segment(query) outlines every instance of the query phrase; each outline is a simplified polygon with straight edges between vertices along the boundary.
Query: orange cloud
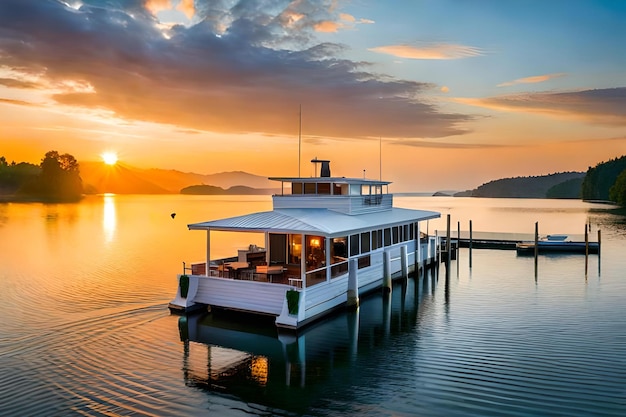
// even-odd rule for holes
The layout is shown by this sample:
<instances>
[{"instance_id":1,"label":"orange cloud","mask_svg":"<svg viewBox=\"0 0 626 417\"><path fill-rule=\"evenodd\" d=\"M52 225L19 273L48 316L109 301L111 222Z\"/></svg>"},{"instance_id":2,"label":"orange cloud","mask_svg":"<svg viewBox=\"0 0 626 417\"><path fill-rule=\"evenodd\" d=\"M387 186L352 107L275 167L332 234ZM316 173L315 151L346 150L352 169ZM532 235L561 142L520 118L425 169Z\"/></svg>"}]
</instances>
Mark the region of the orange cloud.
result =
<instances>
[{"instance_id":1,"label":"orange cloud","mask_svg":"<svg viewBox=\"0 0 626 417\"><path fill-rule=\"evenodd\" d=\"M342 26L339 22L329 21L321 21L323 22L319 22L314 25L314 29L316 32L329 33L334 33L338 31Z\"/></svg>"},{"instance_id":2,"label":"orange cloud","mask_svg":"<svg viewBox=\"0 0 626 417\"><path fill-rule=\"evenodd\" d=\"M195 14L195 9L194 0L181 0L180 4L175 8L180 11L186 15L188 19L191 19Z\"/></svg>"},{"instance_id":3,"label":"orange cloud","mask_svg":"<svg viewBox=\"0 0 626 417\"><path fill-rule=\"evenodd\" d=\"M601 89L568 92L547 92L516 94L482 98L456 98L456 102L500 111L529 113L568 118L593 124L616 126L626 126L626 86L617 88Z\"/></svg>"},{"instance_id":4,"label":"orange cloud","mask_svg":"<svg viewBox=\"0 0 626 417\"><path fill-rule=\"evenodd\" d=\"M155 15L160 11L172 9L172 7L171 0L146 0L145 4L145 8Z\"/></svg>"},{"instance_id":5,"label":"orange cloud","mask_svg":"<svg viewBox=\"0 0 626 417\"><path fill-rule=\"evenodd\" d=\"M445 60L465 58L484 55L483 51L479 48L468 46L453 44L447 44L439 43L437 44L425 44L420 46L402 45L392 45L370 48L369 50L374 52L386 54L401 58L429 60Z\"/></svg>"},{"instance_id":6,"label":"orange cloud","mask_svg":"<svg viewBox=\"0 0 626 417\"><path fill-rule=\"evenodd\" d=\"M502 83L497 85L497 87L502 87L515 85L520 84L528 84L539 83L547 81L551 79L562 77L566 75L566 73L554 73L552 74L547 74L543 75L533 76L522 78L507 82Z\"/></svg>"},{"instance_id":7,"label":"orange cloud","mask_svg":"<svg viewBox=\"0 0 626 417\"><path fill-rule=\"evenodd\" d=\"M0 98L0 104L8 104L24 106L34 106L35 104L28 102L20 100L19 100Z\"/></svg>"}]
</instances>

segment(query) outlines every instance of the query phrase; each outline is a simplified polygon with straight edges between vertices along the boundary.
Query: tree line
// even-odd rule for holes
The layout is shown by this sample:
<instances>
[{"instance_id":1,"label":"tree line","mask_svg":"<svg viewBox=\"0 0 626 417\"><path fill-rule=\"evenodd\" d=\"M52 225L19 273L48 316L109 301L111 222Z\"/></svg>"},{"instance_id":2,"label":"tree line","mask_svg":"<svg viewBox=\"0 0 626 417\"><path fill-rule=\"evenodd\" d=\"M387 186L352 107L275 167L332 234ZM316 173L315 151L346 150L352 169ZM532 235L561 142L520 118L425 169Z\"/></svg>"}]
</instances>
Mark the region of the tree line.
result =
<instances>
[{"instance_id":1,"label":"tree line","mask_svg":"<svg viewBox=\"0 0 626 417\"><path fill-rule=\"evenodd\" d=\"M18 163L13 162L9 163L4 156L0 156L0 194L13 196L18 199L49 201L77 201L81 199L83 194L83 186L78 163L73 155L66 153L62 154L53 150L45 153L40 165L36 165L24 162Z\"/></svg>"},{"instance_id":2,"label":"tree line","mask_svg":"<svg viewBox=\"0 0 626 417\"><path fill-rule=\"evenodd\" d=\"M582 198L585 200L606 200L614 202L622 206L626 206L626 156L621 157L597 164L595 167L589 167L582 184Z\"/></svg>"}]
</instances>

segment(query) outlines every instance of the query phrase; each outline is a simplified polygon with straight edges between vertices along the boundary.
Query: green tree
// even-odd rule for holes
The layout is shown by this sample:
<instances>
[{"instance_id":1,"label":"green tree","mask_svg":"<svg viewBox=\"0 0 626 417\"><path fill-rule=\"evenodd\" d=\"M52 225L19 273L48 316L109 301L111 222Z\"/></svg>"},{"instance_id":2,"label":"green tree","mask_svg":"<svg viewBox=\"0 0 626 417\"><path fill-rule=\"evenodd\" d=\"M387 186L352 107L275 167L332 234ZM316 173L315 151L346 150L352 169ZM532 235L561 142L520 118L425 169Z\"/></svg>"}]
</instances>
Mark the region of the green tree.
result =
<instances>
[{"instance_id":1,"label":"green tree","mask_svg":"<svg viewBox=\"0 0 626 417\"><path fill-rule=\"evenodd\" d=\"M618 176L614 184L609 191L609 197L611 201L613 201L622 206L626 206L626 170L623 170Z\"/></svg>"},{"instance_id":2,"label":"green tree","mask_svg":"<svg viewBox=\"0 0 626 417\"><path fill-rule=\"evenodd\" d=\"M589 167L586 175L583 181L582 188L582 196L583 200L606 200L610 199L609 194L609 189L615 184L617 177L622 171L626 169L626 155L622 157L599 163L594 167Z\"/></svg>"},{"instance_id":3,"label":"green tree","mask_svg":"<svg viewBox=\"0 0 626 417\"><path fill-rule=\"evenodd\" d=\"M35 178L39 175L41 170L39 166L23 162L16 164L14 161L9 164L4 156L0 156L0 194L12 195L25 183Z\"/></svg>"},{"instance_id":4,"label":"green tree","mask_svg":"<svg viewBox=\"0 0 626 417\"><path fill-rule=\"evenodd\" d=\"M60 154L56 151L50 151L45 154L40 166L41 171L38 177L32 181L27 182L21 189L22 194L39 197L47 200L60 201L74 201L79 200L82 196L83 191L82 182L79 171L79 165L75 157L69 154Z\"/></svg>"}]
</instances>

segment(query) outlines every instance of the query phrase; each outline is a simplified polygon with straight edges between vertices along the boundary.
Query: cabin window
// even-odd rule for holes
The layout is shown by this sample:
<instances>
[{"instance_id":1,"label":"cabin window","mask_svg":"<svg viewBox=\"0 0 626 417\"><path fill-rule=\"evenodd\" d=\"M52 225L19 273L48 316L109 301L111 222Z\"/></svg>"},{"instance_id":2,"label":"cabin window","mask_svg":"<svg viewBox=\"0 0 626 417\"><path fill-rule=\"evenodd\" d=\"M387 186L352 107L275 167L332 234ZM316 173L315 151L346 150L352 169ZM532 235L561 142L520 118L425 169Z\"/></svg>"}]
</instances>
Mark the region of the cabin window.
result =
<instances>
[{"instance_id":1,"label":"cabin window","mask_svg":"<svg viewBox=\"0 0 626 417\"><path fill-rule=\"evenodd\" d=\"M310 235L306 235L306 261L307 271L324 267L326 265L325 250L325 238L322 236Z\"/></svg>"},{"instance_id":2,"label":"cabin window","mask_svg":"<svg viewBox=\"0 0 626 417\"><path fill-rule=\"evenodd\" d=\"M349 185L350 195L360 195L361 191L361 187L360 186L356 184Z\"/></svg>"},{"instance_id":3,"label":"cabin window","mask_svg":"<svg viewBox=\"0 0 626 417\"><path fill-rule=\"evenodd\" d=\"M347 261L348 255L348 244L347 246L348 238L346 237L338 237L332 239L331 256L331 263L333 264L341 262Z\"/></svg>"},{"instance_id":4,"label":"cabin window","mask_svg":"<svg viewBox=\"0 0 626 417\"><path fill-rule=\"evenodd\" d=\"M366 253L370 252L370 232L365 232L361 233L361 253Z\"/></svg>"},{"instance_id":5,"label":"cabin window","mask_svg":"<svg viewBox=\"0 0 626 417\"><path fill-rule=\"evenodd\" d=\"M382 195L382 186L380 185L376 185L375 188L375 194L378 195Z\"/></svg>"},{"instance_id":6,"label":"cabin window","mask_svg":"<svg viewBox=\"0 0 626 417\"><path fill-rule=\"evenodd\" d=\"M399 241L399 231L398 226L395 226L392 228L393 244L397 244Z\"/></svg>"},{"instance_id":7,"label":"cabin window","mask_svg":"<svg viewBox=\"0 0 626 417\"><path fill-rule=\"evenodd\" d=\"M379 231L377 230L373 230L371 233L371 242L372 250L375 250L379 248L380 247L378 244L378 237Z\"/></svg>"},{"instance_id":8,"label":"cabin window","mask_svg":"<svg viewBox=\"0 0 626 417\"><path fill-rule=\"evenodd\" d=\"M316 184L314 183L304 183L304 194L316 194Z\"/></svg>"},{"instance_id":9,"label":"cabin window","mask_svg":"<svg viewBox=\"0 0 626 417\"><path fill-rule=\"evenodd\" d=\"M320 194L324 194L326 195L330 194L331 186L331 184L329 183L318 183L317 186L317 193Z\"/></svg>"},{"instance_id":10,"label":"cabin window","mask_svg":"<svg viewBox=\"0 0 626 417\"><path fill-rule=\"evenodd\" d=\"M348 188L347 184L333 184L333 194L336 195L344 195L348 194Z\"/></svg>"},{"instance_id":11,"label":"cabin window","mask_svg":"<svg viewBox=\"0 0 626 417\"><path fill-rule=\"evenodd\" d=\"M287 255L287 235L281 234L277 234L269 233L269 252L270 264L285 264Z\"/></svg>"},{"instance_id":12,"label":"cabin window","mask_svg":"<svg viewBox=\"0 0 626 417\"><path fill-rule=\"evenodd\" d=\"M385 230L384 228L384 246L386 247L391 245L391 230L390 228L386 228Z\"/></svg>"},{"instance_id":13,"label":"cabin window","mask_svg":"<svg viewBox=\"0 0 626 417\"><path fill-rule=\"evenodd\" d=\"M362 185L361 188L361 194L364 195L371 195L371 189L369 184L367 185Z\"/></svg>"},{"instance_id":14,"label":"cabin window","mask_svg":"<svg viewBox=\"0 0 626 417\"><path fill-rule=\"evenodd\" d=\"M415 238L415 232L417 227L417 223L412 223L410 226L410 235L409 240L414 240Z\"/></svg>"},{"instance_id":15,"label":"cabin window","mask_svg":"<svg viewBox=\"0 0 626 417\"><path fill-rule=\"evenodd\" d=\"M292 194L302 194L303 192L303 184L299 182L293 182L292 185Z\"/></svg>"},{"instance_id":16,"label":"cabin window","mask_svg":"<svg viewBox=\"0 0 626 417\"><path fill-rule=\"evenodd\" d=\"M289 243L288 247L289 263L294 264L300 265L301 260L302 248L302 236L298 234L294 234L288 236Z\"/></svg>"},{"instance_id":17,"label":"cabin window","mask_svg":"<svg viewBox=\"0 0 626 417\"><path fill-rule=\"evenodd\" d=\"M350 256L355 256L359 254L359 234L355 234L350 236Z\"/></svg>"}]
</instances>

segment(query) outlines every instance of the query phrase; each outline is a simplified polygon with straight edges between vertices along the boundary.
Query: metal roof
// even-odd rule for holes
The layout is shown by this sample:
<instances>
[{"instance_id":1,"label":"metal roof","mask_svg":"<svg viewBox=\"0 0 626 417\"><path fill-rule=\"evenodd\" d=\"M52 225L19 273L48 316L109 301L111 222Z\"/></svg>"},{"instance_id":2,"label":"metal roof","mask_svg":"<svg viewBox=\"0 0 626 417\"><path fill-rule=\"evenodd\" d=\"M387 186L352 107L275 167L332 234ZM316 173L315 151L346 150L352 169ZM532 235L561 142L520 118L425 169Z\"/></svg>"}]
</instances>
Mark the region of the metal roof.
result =
<instances>
[{"instance_id":1,"label":"metal roof","mask_svg":"<svg viewBox=\"0 0 626 417\"><path fill-rule=\"evenodd\" d=\"M355 215L350 215L322 208L296 208L292 209L281 209L198 223L187 225L190 230L246 231L251 232L297 233L316 234L334 237L361 231L387 227L401 223L426 220L440 217L440 213L432 211L397 208L378 212Z\"/></svg>"}]
</instances>

